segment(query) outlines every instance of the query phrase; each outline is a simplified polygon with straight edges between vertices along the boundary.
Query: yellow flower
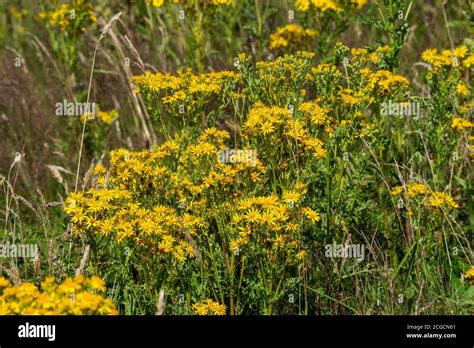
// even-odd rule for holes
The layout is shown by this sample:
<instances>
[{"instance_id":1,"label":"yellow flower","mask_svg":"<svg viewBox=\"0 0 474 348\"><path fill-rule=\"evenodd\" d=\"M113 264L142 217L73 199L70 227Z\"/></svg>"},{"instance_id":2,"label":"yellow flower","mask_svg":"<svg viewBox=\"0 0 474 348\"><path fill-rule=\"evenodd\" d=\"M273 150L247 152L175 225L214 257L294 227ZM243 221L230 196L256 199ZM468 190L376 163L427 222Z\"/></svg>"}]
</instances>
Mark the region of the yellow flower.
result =
<instances>
[{"instance_id":1,"label":"yellow flower","mask_svg":"<svg viewBox=\"0 0 474 348\"><path fill-rule=\"evenodd\" d=\"M159 7L163 6L164 2L164 0L147 0L147 3L150 4L155 7Z\"/></svg>"},{"instance_id":2,"label":"yellow flower","mask_svg":"<svg viewBox=\"0 0 474 348\"><path fill-rule=\"evenodd\" d=\"M464 83L459 83L456 87L456 92L461 95L463 96L467 96L469 94L469 90L466 84Z\"/></svg>"},{"instance_id":3,"label":"yellow flower","mask_svg":"<svg viewBox=\"0 0 474 348\"><path fill-rule=\"evenodd\" d=\"M105 123L109 125L117 118L118 114L116 110L112 110L107 112L101 111L97 112L97 115L98 119Z\"/></svg>"},{"instance_id":4,"label":"yellow flower","mask_svg":"<svg viewBox=\"0 0 474 348\"><path fill-rule=\"evenodd\" d=\"M322 158L326 156L326 151L323 147L323 144L319 139L315 138L308 138L303 141L306 149L313 152L313 157L318 158Z\"/></svg>"},{"instance_id":5,"label":"yellow flower","mask_svg":"<svg viewBox=\"0 0 474 348\"><path fill-rule=\"evenodd\" d=\"M368 54L368 50L364 48L352 48L351 50L351 54L354 56L363 56Z\"/></svg>"},{"instance_id":6,"label":"yellow flower","mask_svg":"<svg viewBox=\"0 0 474 348\"><path fill-rule=\"evenodd\" d=\"M418 195L428 194L430 192L428 188L423 184L414 183L410 183L406 186L408 186L407 191L408 196L411 197Z\"/></svg>"},{"instance_id":7,"label":"yellow flower","mask_svg":"<svg viewBox=\"0 0 474 348\"><path fill-rule=\"evenodd\" d=\"M396 196L400 195L403 191L403 187L401 186L397 186L393 188L391 192L391 195L395 195Z\"/></svg>"},{"instance_id":8,"label":"yellow flower","mask_svg":"<svg viewBox=\"0 0 474 348\"><path fill-rule=\"evenodd\" d=\"M463 279L468 281L469 283L469 284L473 285L474 283L474 267L471 267L470 269L463 274Z\"/></svg>"},{"instance_id":9,"label":"yellow flower","mask_svg":"<svg viewBox=\"0 0 474 348\"><path fill-rule=\"evenodd\" d=\"M431 196L429 198L429 205L434 207L441 208L445 206L448 207L455 208L459 208L459 205L455 202L451 196L445 193L441 192L433 192Z\"/></svg>"},{"instance_id":10,"label":"yellow flower","mask_svg":"<svg viewBox=\"0 0 474 348\"><path fill-rule=\"evenodd\" d=\"M287 24L286 26L277 28L276 32L270 35L270 49L286 48L289 47L295 49L309 43L311 38L317 35L317 32L311 29L305 29L299 25L293 24Z\"/></svg>"},{"instance_id":11,"label":"yellow flower","mask_svg":"<svg viewBox=\"0 0 474 348\"><path fill-rule=\"evenodd\" d=\"M98 165L97 164L93 171L94 174L105 174L107 170L106 169L100 162Z\"/></svg>"},{"instance_id":12,"label":"yellow flower","mask_svg":"<svg viewBox=\"0 0 474 348\"><path fill-rule=\"evenodd\" d=\"M245 220L252 223L253 222L257 222L261 217L261 215L259 211L254 208L251 208L245 215Z\"/></svg>"},{"instance_id":13,"label":"yellow flower","mask_svg":"<svg viewBox=\"0 0 474 348\"><path fill-rule=\"evenodd\" d=\"M0 277L0 289L3 288L10 286L11 283L6 279L2 277Z\"/></svg>"},{"instance_id":14,"label":"yellow flower","mask_svg":"<svg viewBox=\"0 0 474 348\"><path fill-rule=\"evenodd\" d=\"M91 4L84 0L74 0L69 3L62 3L55 11L45 12L43 11L38 14L38 19L42 20L48 25L59 28L62 31L67 31L80 29L81 31L85 31L85 26L96 21L96 15ZM71 16L74 10L75 16Z\"/></svg>"},{"instance_id":15,"label":"yellow flower","mask_svg":"<svg viewBox=\"0 0 474 348\"><path fill-rule=\"evenodd\" d=\"M320 219L320 217L318 213L314 211L310 208L303 208L303 212L307 218L313 222L318 222Z\"/></svg>"},{"instance_id":16,"label":"yellow flower","mask_svg":"<svg viewBox=\"0 0 474 348\"><path fill-rule=\"evenodd\" d=\"M383 45L385 46L382 46L378 48L377 47L377 52L383 53L387 53L391 51L391 47L387 45Z\"/></svg>"},{"instance_id":17,"label":"yellow flower","mask_svg":"<svg viewBox=\"0 0 474 348\"><path fill-rule=\"evenodd\" d=\"M341 76L341 72L339 71L335 65L329 64L319 64L318 66L311 69L311 73L317 75L317 74L322 75L331 75L334 77L339 77Z\"/></svg>"},{"instance_id":18,"label":"yellow flower","mask_svg":"<svg viewBox=\"0 0 474 348\"><path fill-rule=\"evenodd\" d=\"M296 0L295 3L295 4L298 9L299 10L305 12L309 10L311 2L310 0Z\"/></svg>"},{"instance_id":19,"label":"yellow flower","mask_svg":"<svg viewBox=\"0 0 474 348\"><path fill-rule=\"evenodd\" d=\"M359 9L361 9L367 2L367 0L351 0L351 3L357 7Z\"/></svg>"},{"instance_id":20,"label":"yellow flower","mask_svg":"<svg viewBox=\"0 0 474 348\"><path fill-rule=\"evenodd\" d=\"M288 191L284 192L282 197L284 202L287 203L292 204L296 203L300 200L301 196L301 194L297 192L293 191Z\"/></svg>"},{"instance_id":21,"label":"yellow flower","mask_svg":"<svg viewBox=\"0 0 474 348\"><path fill-rule=\"evenodd\" d=\"M262 214L260 218L260 223L270 225L270 226L275 224L276 217L274 211L271 209L269 209Z\"/></svg>"},{"instance_id":22,"label":"yellow flower","mask_svg":"<svg viewBox=\"0 0 474 348\"><path fill-rule=\"evenodd\" d=\"M226 313L226 307L224 304L220 304L210 299L208 299L201 302L199 302L193 305L193 309L196 314L199 315L206 315L210 314L217 315L225 315Z\"/></svg>"},{"instance_id":23,"label":"yellow flower","mask_svg":"<svg viewBox=\"0 0 474 348\"><path fill-rule=\"evenodd\" d=\"M370 52L368 59L369 57L369 59L372 63L376 64L380 62L380 57L376 52L372 52L371 54Z\"/></svg>"},{"instance_id":24,"label":"yellow flower","mask_svg":"<svg viewBox=\"0 0 474 348\"><path fill-rule=\"evenodd\" d=\"M426 185L417 183L408 183L407 186L407 193L408 197L414 197L418 195L422 195L430 193L429 189ZM397 196L403 193L403 186L397 186L392 189L391 194L392 195Z\"/></svg>"},{"instance_id":25,"label":"yellow flower","mask_svg":"<svg viewBox=\"0 0 474 348\"><path fill-rule=\"evenodd\" d=\"M461 131L467 128L473 127L474 124L471 122L462 118L453 118L452 122L451 127L459 131Z\"/></svg>"},{"instance_id":26,"label":"yellow flower","mask_svg":"<svg viewBox=\"0 0 474 348\"><path fill-rule=\"evenodd\" d=\"M89 286L94 290L100 291L102 292L106 290L105 283L101 278L94 276L89 280Z\"/></svg>"},{"instance_id":27,"label":"yellow flower","mask_svg":"<svg viewBox=\"0 0 474 348\"><path fill-rule=\"evenodd\" d=\"M33 283L25 282L18 286L8 285L0 295L0 314L7 314L34 315L58 315L105 314L109 315L117 314L117 310L110 300L87 290L85 286L90 282L82 276L77 276L74 278L68 278L61 284L55 284L53 276L46 279L41 283L41 290L37 288Z\"/></svg>"},{"instance_id":28,"label":"yellow flower","mask_svg":"<svg viewBox=\"0 0 474 348\"><path fill-rule=\"evenodd\" d=\"M208 307L209 311L215 315L225 315L226 313L226 307L224 304L220 304L216 302L209 300L208 303Z\"/></svg>"},{"instance_id":29,"label":"yellow flower","mask_svg":"<svg viewBox=\"0 0 474 348\"><path fill-rule=\"evenodd\" d=\"M457 47L452 51L452 55L455 57L460 58L464 58L468 52L468 48L466 45L462 45Z\"/></svg>"},{"instance_id":30,"label":"yellow flower","mask_svg":"<svg viewBox=\"0 0 474 348\"><path fill-rule=\"evenodd\" d=\"M87 211L93 213L102 212L100 211L106 210L109 206L109 204L104 200L97 200L93 199L95 200L89 200L88 203L88 207Z\"/></svg>"},{"instance_id":31,"label":"yellow flower","mask_svg":"<svg viewBox=\"0 0 474 348\"><path fill-rule=\"evenodd\" d=\"M285 230L288 231L292 232L296 231L299 227L299 224L291 222L290 222L285 226Z\"/></svg>"},{"instance_id":32,"label":"yellow flower","mask_svg":"<svg viewBox=\"0 0 474 348\"><path fill-rule=\"evenodd\" d=\"M311 0L311 4L316 10L320 10L324 12L327 11L333 11L337 13L342 12L342 8L335 2L332 0Z\"/></svg>"},{"instance_id":33,"label":"yellow flower","mask_svg":"<svg viewBox=\"0 0 474 348\"><path fill-rule=\"evenodd\" d=\"M207 315L208 313L208 309L206 304L195 304L194 306L193 304L193 309L197 315Z\"/></svg>"},{"instance_id":34,"label":"yellow flower","mask_svg":"<svg viewBox=\"0 0 474 348\"><path fill-rule=\"evenodd\" d=\"M283 247L285 243L285 236L281 234L278 234L275 239L274 241L278 248L279 247Z\"/></svg>"},{"instance_id":35,"label":"yellow flower","mask_svg":"<svg viewBox=\"0 0 474 348\"><path fill-rule=\"evenodd\" d=\"M430 48L426 50L421 54L421 59L428 63L432 63L435 59L438 54L438 50L435 48Z\"/></svg>"},{"instance_id":36,"label":"yellow flower","mask_svg":"<svg viewBox=\"0 0 474 348\"><path fill-rule=\"evenodd\" d=\"M173 251L173 256L180 262L184 262L186 259L186 251L180 246L176 246Z\"/></svg>"},{"instance_id":37,"label":"yellow flower","mask_svg":"<svg viewBox=\"0 0 474 348\"><path fill-rule=\"evenodd\" d=\"M230 249L233 253L234 252L239 249L241 243L240 239L235 239L237 240L232 240L230 243Z\"/></svg>"},{"instance_id":38,"label":"yellow flower","mask_svg":"<svg viewBox=\"0 0 474 348\"><path fill-rule=\"evenodd\" d=\"M463 62L463 65L464 67L469 68L474 64L474 53L470 54Z\"/></svg>"},{"instance_id":39,"label":"yellow flower","mask_svg":"<svg viewBox=\"0 0 474 348\"><path fill-rule=\"evenodd\" d=\"M421 58L426 62L435 66L435 67L439 67L444 64L445 65L447 65L451 64L451 59L444 57L438 55L438 50L436 49L428 49L423 52L422 53Z\"/></svg>"},{"instance_id":40,"label":"yellow flower","mask_svg":"<svg viewBox=\"0 0 474 348\"><path fill-rule=\"evenodd\" d=\"M158 249L162 250L165 253L169 253L173 252L173 246L171 242L164 240L160 242L158 246Z\"/></svg>"},{"instance_id":41,"label":"yellow flower","mask_svg":"<svg viewBox=\"0 0 474 348\"><path fill-rule=\"evenodd\" d=\"M299 252L296 255L296 256L299 260L303 260L306 257L307 253L307 252L303 250Z\"/></svg>"}]
</instances>

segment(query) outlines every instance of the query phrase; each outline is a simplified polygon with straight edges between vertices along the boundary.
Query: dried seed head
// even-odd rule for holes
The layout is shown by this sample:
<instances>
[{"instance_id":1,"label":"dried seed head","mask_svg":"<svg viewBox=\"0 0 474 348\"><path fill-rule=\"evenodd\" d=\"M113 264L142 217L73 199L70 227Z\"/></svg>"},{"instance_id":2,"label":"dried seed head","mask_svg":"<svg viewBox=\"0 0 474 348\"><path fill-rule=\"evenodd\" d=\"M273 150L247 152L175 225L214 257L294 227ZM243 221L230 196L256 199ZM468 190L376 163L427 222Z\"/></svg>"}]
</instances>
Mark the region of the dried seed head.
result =
<instances>
[{"instance_id":1,"label":"dried seed head","mask_svg":"<svg viewBox=\"0 0 474 348\"><path fill-rule=\"evenodd\" d=\"M101 34L99 40L99 41L106 37L106 36L110 31L112 28L115 22L118 21L121 15L121 12L117 12L112 18L104 27L101 32Z\"/></svg>"}]
</instances>

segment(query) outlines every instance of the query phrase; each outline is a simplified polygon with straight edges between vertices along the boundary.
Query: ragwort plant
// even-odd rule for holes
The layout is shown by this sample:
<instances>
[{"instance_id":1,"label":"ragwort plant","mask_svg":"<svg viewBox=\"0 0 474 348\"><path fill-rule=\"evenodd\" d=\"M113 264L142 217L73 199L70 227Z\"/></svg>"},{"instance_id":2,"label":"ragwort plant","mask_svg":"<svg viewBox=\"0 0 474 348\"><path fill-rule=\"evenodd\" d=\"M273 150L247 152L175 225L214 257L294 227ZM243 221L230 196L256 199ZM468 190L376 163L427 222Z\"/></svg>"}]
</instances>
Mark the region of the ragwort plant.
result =
<instances>
[{"instance_id":1,"label":"ragwort plant","mask_svg":"<svg viewBox=\"0 0 474 348\"><path fill-rule=\"evenodd\" d=\"M230 139L231 134L202 126L189 127L201 136L192 144L178 125L167 136L175 137L154 150L135 153L124 150L111 153L111 168L97 167L99 188L69 198L66 206L77 231L86 235L94 242L114 243L134 272L135 281L144 286L150 305L140 310L146 313L152 311L158 289L164 288L174 311L191 311L193 304L210 297L227 306L229 314L250 313L274 314L337 311L353 313L367 313L366 305L348 299L358 287L368 286L365 302L374 301L385 313L400 313L415 300L416 290L406 286L411 282L432 280L436 271L448 280L462 272L471 247L451 212L461 207L449 194L439 190L421 166L414 167L406 156L409 137L417 134L417 127L426 126L416 120L405 122L399 118L391 119L380 111L380 105L387 101L406 101L409 97L409 80L382 68L385 45L372 51L336 44L336 50L344 57L342 67L328 64L313 65L314 54L303 52L278 58L273 62L254 62L242 54L236 64L243 85L237 93L224 93L230 98L246 99L250 105L241 112L238 139ZM365 264L349 261L328 260L324 253L324 244L364 242L371 252ZM259 159L254 163L224 164L218 161L220 152L233 143L245 149L256 149ZM154 95L146 76L134 78L148 94ZM427 257L439 268L425 269L422 260ZM160 102L148 104L153 108L168 99L156 89ZM375 203L382 200L391 201L392 211ZM373 246L370 241L379 230L382 234ZM376 269L376 262L385 263L386 271ZM450 282L444 290L446 296L451 296ZM390 281L390 288L381 287L386 278ZM460 251L454 256L447 245ZM368 282L374 282L379 286L371 290ZM174 158L163 167L168 155ZM199 111L193 118L200 120Z\"/></svg>"},{"instance_id":2,"label":"ragwort plant","mask_svg":"<svg viewBox=\"0 0 474 348\"><path fill-rule=\"evenodd\" d=\"M400 57L409 33L408 21L413 2L395 0L378 1L370 8L366 1L295 0L296 13L281 27L270 2L234 1L174 1L152 0L138 3L130 12L139 17L141 36L152 43L159 36L156 61L161 63L159 69L146 65L149 70L132 78L134 98L141 97L153 120L159 144L147 150L115 149L91 168L81 191L70 193L64 204L74 244L84 243L92 248L85 273L103 277L120 314L155 314L163 304L165 314L231 315L244 314L451 314L472 312L472 239L474 216L472 200L472 82L473 48L468 39L446 50L428 49L421 54L428 92L418 97L410 75L401 72ZM75 0L40 15L55 51L71 72L75 69L81 29L93 24L95 17L88 2ZM107 314L115 314L115 307L96 294L82 293L82 288L105 291L99 277L90 282L80 277L56 286L50 277L43 284L60 293L60 313L97 313L103 303ZM50 295L27 283L14 288L0 277L1 304L8 313L55 313L47 301L44 308L24 309L31 304L20 302L20 310L10 295L29 293L43 300ZM380 39L361 48L347 46L337 40L353 20L376 27ZM99 152L108 126L117 117L114 112L101 112L86 134L86 147ZM366 251L358 259L326 253L329 246L363 245ZM61 261L69 272L76 257L66 251ZM71 290L81 291L81 303L69 303L67 297ZM71 6L79 6L80 17L66 17ZM220 60L215 49L233 41ZM251 13L256 23L246 23L241 17ZM372 9L366 20L355 15ZM225 34L215 34L220 27Z\"/></svg>"}]
</instances>

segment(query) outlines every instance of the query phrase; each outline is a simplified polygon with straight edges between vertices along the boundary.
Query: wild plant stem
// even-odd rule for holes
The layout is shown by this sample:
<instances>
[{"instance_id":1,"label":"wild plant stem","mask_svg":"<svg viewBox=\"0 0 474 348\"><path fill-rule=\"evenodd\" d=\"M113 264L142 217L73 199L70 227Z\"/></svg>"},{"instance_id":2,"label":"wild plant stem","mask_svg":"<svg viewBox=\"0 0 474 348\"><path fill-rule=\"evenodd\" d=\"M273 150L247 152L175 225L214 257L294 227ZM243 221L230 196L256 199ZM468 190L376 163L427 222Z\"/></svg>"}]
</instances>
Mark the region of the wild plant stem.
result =
<instances>
[{"instance_id":1,"label":"wild plant stem","mask_svg":"<svg viewBox=\"0 0 474 348\"><path fill-rule=\"evenodd\" d=\"M80 147L77 167L76 174L75 188L74 192L77 192L79 179L79 176L81 161L82 154L86 127L87 119L89 115L85 114L81 137ZM101 38L100 37L97 43L94 51L92 64L89 81L86 104L88 106L89 104L91 87L96 57L99 45L100 45Z\"/></svg>"}]
</instances>

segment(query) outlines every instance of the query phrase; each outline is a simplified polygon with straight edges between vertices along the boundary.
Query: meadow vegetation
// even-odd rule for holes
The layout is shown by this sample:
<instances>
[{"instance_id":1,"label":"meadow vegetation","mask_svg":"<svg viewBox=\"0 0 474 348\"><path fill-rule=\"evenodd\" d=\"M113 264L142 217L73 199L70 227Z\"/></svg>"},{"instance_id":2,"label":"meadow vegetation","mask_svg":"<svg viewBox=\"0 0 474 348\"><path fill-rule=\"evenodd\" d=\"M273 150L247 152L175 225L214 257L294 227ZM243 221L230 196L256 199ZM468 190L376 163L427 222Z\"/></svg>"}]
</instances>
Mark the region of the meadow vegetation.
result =
<instances>
[{"instance_id":1,"label":"meadow vegetation","mask_svg":"<svg viewBox=\"0 0 474 348\"><path fill-rule=\"evenodd\" d=\"M474 213L472 180L474 92L474 4L468 0L441 1L375 0L100 0L34 1L5 0L0 5L0 171L1 241L13 244L37 244L40 252L31 258L0 257L0 314L293 315L473 314L474 310L474 282L473 251ZM66 116L67 103L94 103L95 110Z\"/></svg>"}]
</instances>

